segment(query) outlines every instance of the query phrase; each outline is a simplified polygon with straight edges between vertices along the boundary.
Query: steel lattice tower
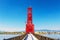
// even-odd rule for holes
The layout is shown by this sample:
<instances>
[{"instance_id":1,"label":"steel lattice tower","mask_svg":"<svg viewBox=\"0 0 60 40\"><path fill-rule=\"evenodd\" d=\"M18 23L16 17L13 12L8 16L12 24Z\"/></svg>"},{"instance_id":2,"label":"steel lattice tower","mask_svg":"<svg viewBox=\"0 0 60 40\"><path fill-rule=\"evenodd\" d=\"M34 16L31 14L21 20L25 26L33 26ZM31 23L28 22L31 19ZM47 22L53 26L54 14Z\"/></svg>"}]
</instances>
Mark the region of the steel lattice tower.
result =
<instances>
[{"instance_id":1,"label":"steel lattice tower","mask_svg":"<svg viewBox=\"0 0 60 40\"><path fill-rule=\"evenodd\" d=\"M34 24L32 22L32 8L30 7L28 8L27 19L26 29L26 33L34 33Z\"/></svg>"}]
</instances>

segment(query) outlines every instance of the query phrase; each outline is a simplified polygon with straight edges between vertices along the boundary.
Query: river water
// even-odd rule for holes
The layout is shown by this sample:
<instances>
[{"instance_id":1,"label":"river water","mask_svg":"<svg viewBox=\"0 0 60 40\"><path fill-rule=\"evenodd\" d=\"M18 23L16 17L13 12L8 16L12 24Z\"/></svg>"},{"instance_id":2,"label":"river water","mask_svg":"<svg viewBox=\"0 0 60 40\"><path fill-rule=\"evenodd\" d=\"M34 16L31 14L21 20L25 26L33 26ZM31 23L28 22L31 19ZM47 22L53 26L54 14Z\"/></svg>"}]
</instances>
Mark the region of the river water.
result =
<instances>
[{"instance_id":1,"label":"river water","mask_svg":"<svg viewBox=\"0 0 60 40\"><path fill-rule=\"evenodd\" d=\"M0 34L0 40L11 38L13 37L20 36L20 34L16 35L18 34L14 35L8 34Z\"/></svg>"},{"instance_id":2,"label":"river water","mask_svg":"<svg viewBox=\"0 0 60 40\"><path fill-rule=\"evenodd\" d=\"M59 39L60 40L60 34L43 34L45 35L41 34L43 36L49 37L50 38Z\"/></svg>"}]
</instances>

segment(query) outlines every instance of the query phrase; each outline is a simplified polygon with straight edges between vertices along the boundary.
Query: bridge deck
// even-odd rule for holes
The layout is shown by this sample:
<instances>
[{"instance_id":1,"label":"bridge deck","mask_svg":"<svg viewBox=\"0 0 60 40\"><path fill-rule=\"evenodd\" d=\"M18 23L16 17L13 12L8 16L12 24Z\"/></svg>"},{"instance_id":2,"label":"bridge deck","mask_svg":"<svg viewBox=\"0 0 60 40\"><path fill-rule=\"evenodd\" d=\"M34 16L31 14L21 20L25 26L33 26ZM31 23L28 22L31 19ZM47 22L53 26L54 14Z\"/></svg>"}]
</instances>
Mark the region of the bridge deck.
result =
<instances>
[{"instance_id":1,"label":"bridge deck","mask_svg":"<svg viewBox=\"0 0 60 40\"><path fill-rule=\"evenodd\" d=\"M38 40L34 35L30 33L31 34L27 34L23 39L24 40Z\"/></svg>"},{"instance_id":2,"label":"bridge deck","mask_svg":"<svg viewBox=\"0 0 60 40\"><path fill-rule=\"evenodd\" d=\"M55 39L43 36L36 34L30 34L26 35L27 34L24 35L15 37L7 39L3 39L6 40L58 40L56 39Z\"/></svg>"}]
</instances>

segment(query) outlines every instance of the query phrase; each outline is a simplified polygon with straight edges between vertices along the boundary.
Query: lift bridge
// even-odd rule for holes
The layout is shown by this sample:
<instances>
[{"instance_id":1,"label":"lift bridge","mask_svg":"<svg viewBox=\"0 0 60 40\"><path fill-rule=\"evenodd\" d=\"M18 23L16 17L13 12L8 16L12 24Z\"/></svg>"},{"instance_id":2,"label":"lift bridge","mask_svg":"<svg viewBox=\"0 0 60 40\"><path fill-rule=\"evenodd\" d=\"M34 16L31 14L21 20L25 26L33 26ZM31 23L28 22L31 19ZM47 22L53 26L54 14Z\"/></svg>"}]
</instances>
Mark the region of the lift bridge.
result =
<instances>
[{"instance_id":1,"label":"lift bridge","mask_svg":"<svg viewBox=\"0 0 60 40\"><path fill-rule=\"evenodd\" d=\"M34 27L34 25L32 21L32 7L30 7L28 8L27 17L27 21L25 33L24 35L19 36L11 38L5 39L3 40L56 40L58 39L51 38L44 36L40 36L42 35L35 34Z\"/></svg>"}]
</instances>

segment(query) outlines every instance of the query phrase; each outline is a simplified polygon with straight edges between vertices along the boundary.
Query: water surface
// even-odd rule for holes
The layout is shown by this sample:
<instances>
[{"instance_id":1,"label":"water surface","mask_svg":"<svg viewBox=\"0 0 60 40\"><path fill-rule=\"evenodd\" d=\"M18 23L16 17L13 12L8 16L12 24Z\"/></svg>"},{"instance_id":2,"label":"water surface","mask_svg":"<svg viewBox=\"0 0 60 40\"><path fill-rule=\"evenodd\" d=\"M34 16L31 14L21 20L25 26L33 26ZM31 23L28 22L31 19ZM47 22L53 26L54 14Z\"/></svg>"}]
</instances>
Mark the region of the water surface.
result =
<instances>
[{"instance_id":1,"label":"water surface","mask_svg":"<svg viewBox=\"0 0 60 40\"><path fill-rule=\"evenodd\" d=\"M6 39L18 36L20 36L20 34L14 34L16 35L12 34L0 34L0 40Z\"/></svg>"},{"instance_id":2,"label":"water surface","mask_svg":"<svg viewBox=\"0 0 60 40\"><path fill-rule=\"evenodd\" d=\"M48 38L60 39L60 35L58 34L43 34L45 35L41 34L43 36L50 37Z\"/></svg>"}]
</instances>

